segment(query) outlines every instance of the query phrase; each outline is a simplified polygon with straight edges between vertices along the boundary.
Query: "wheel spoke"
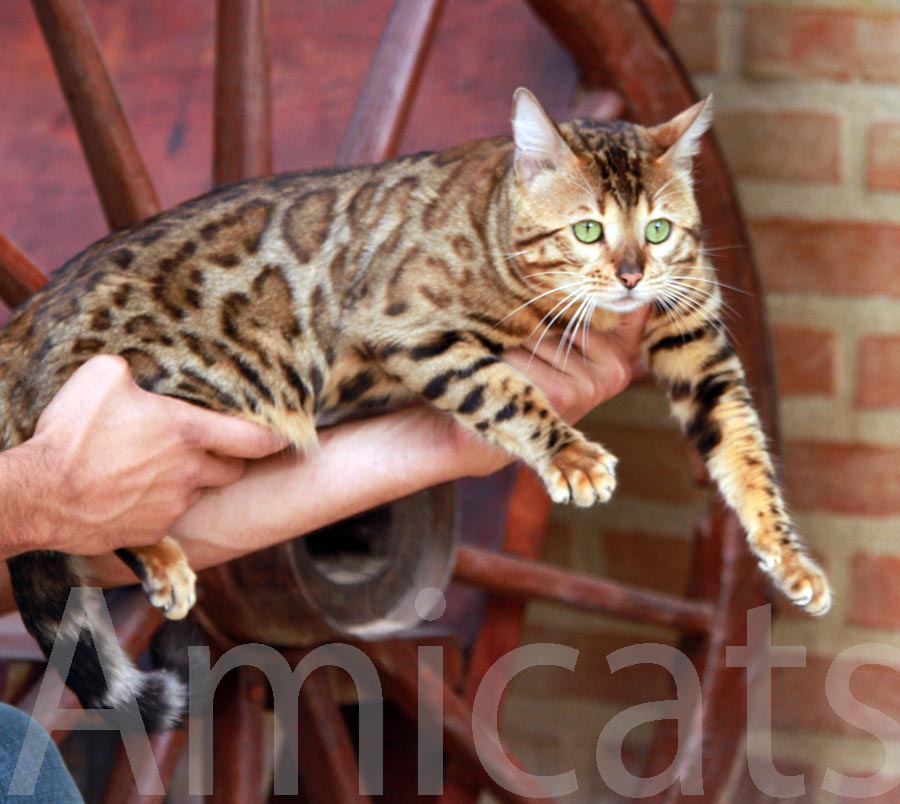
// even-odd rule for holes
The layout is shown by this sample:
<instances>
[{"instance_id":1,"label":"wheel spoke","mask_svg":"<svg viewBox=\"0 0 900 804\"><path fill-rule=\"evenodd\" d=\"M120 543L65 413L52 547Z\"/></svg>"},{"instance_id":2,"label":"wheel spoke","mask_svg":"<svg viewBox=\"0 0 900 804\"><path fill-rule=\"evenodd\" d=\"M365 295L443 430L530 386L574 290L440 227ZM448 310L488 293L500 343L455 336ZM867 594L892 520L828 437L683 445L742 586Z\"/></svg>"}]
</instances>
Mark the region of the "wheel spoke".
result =
<instances>
[{"instance_id":1,"label":"wheel spoke","mask_svg":"<svg viewBox=\"0 0 900 804\"><path fill-rule=\"evenodd\" d=\"M263 708L255 698L255 691L261 689L258 679L262 672L254 667L242 666L227 674L216 689L213 705L213 773L212 800L217 804L254 804L262 801L262 750Z\"/></svg>"},{"instance_id":2,"label":"wheel spoke","mask_svg":"<svg viewBox=\"0 0 900 804\"><path fill-rule=\"evenodd\" d=\"M590 611L615 614L627 619L674 628L686 633L704 633L709 630L712 614L711 604L635 588L628 585L580 574L530 561L461 545L458 551L454 580L462 584L479 587L492 593L527 600L541 600L560 603Z\"/></svg>"},{"instance_id":3,"label":"wheel spoke","mask_svg":"<svg viewBox=\"0 0 900 804\"><path fill-rule=\"evenodd\" d=\"M623 115L625 107L625 100L619 93L606 89L587 87L578 87L572 105L571 117L576 118L584 117L605 120L617 119Z\"/></svg>"},{"instance_id":4,"label":"wheel spoke","mask_svg":"<svg viewBox=\"0 0 900 804\"><path fill-rule=\"evenodd\" d=\"M135 758L136 762L134 767L125 749L124 744L120 744L106 787L103 800L105 804L163 804L167 795L141 795L137 790L149 787L157 778L162 781L163 787L167 789L179 759L184 750L187 740L187 730L173 730L163 733L152 735L150 741L152 756L147 756L142 752Z\"/></svg>"},{"instance_id":5,"label":"wheel spoke","mask_svg":"<svg viewBox=\"0 0 900 804\"><path fill-rule=\"evenodd\" d=\"M214 179L217 184L272 173L270 61L268 43L268 0L218 0L216 30L215 112L214 133Z\"/></svg>"},{"instance_id":6,"label":"wheel spoke","mask_svg":"<svg viewBox=\"0 0 900 804\"><path fill-rule=\"evenodd\" d=\"M302 684L299 695L300 717L303 739L298 751L300 775L304 782L303 788L306 800L311 804L363 804L371 801L370 797L358 791L358 760L340 708L334 697L328 676L321 669L310 674Z\"/></svg>"},{"instance_id":7,"label":"wheel spoke","mask_svg":"<svg viewBox=\"0 0 900 804\"><path fill-rule=\"evenodd\" d=\"M159 211L159 202L143 162L140 156L98 47L86 13L80 0L31 0L52 57L60 84L67 102L109 226L116 230Z\"/></svg>"},{"instance_id":8,"label":"wheel spoke","mask_svg":"<svg viewBox=\"0 0 900 804\"><path fill-rule=\"evenodd\" d=\"M395 0L395 2L338 153L337 165L348 165L380 161L395 155L442 8L445 0Z\"/></svg>"},{"instance_id":9,"label":"wheel spoke","mask_svg":"<svg viewBox=\"0 0 900 804\"><path fill-rule=\"evenodd\" d=\"M47 276L19 249L7 238L0 233L0 297L9 307L14 307L26 300L29 296L45 284L48 280Z\"/></svg>"},{"instance_id":10,"label":"wheel spoke","mask_svg":"<svg viewBox=\"0 0 900 804\"><path fill-rule=\"evenodd\" d=\"M470 705L452 692L443 679L426 666L418 669L417 652L411 643L404 641L359 644L360 648L366 652L377 667L386 695L415 723L421 715L443 723L445 752L462 767L498 800L510 804L525 804L536 799L552 802L543 787L531 779L527 781L528 791L521 794L510 792L523 786L524 780L512 779L508 771L511 759L497 738L473 713ZM474 745L477 734L478 748Z\"/></svg>"}]
</instances>

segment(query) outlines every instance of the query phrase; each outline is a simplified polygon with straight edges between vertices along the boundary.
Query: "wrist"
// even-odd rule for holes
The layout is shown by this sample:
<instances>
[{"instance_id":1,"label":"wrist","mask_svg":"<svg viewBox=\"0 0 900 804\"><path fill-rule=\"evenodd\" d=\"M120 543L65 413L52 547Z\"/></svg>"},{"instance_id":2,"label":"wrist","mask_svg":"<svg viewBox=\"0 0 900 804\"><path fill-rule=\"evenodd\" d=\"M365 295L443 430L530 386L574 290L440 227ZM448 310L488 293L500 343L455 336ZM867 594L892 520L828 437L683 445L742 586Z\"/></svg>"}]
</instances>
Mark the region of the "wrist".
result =
<instances>
[{"instance_id":1,"label":"wrist","mask_svg":"<svg viewBox=\"0 0 900 804\"><path fill-rule=\"evenodd\" d=\"M0 532L0 553L4 558L35 550L50 549L56 529L46 502L51 493L52 473L44 445L36 437L0 455Z\"/></svg>"}]
</instances>

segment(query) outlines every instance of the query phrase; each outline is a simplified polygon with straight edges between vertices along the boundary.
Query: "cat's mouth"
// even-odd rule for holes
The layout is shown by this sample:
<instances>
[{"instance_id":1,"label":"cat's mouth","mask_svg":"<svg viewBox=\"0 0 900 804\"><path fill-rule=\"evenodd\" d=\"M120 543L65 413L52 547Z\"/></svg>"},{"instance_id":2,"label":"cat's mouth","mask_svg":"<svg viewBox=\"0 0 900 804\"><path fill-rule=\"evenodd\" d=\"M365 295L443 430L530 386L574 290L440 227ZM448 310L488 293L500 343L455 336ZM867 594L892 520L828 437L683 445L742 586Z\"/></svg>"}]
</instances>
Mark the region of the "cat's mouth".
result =
<instances>
[{"instance_id":1,"label":"cat's mouth","mask_svg":"<svg viewBox=\"0 0 900 804\"><path fill-rule=\"evenodd\" d=\"M635 310L651 301L651 298L644 298L645 294L639 294L632 290L627 289L613 298L604 298L600 305L616 313L626 313Z\"/></svg>"}]
</instances>

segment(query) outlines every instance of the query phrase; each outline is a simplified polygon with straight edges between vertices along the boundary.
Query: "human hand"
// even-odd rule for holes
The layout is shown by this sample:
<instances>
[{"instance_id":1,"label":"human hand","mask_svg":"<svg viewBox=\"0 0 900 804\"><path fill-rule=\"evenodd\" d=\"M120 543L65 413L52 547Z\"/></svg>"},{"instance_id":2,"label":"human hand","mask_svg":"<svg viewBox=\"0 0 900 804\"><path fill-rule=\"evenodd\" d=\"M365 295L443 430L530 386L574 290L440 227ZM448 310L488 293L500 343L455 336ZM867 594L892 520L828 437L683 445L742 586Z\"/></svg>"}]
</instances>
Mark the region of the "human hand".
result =
<instances>
[{"instance_id":1,"label":"human hand","mask_svg":"<svg viewBox=\"0 0 900 804\"><path fill-rule=\"evenodd\" d=\"M94 555L122 547L156 543L204 489L232 483L243 474L244 458L260 458L284 448L284 443L271 432L248 422L141 390L132 380L127 363L120 357L97 356L78 369L42 413L33 438L5 455L19 459L18 471L30 480L26 507L19 515L30 542L27 549L51 549L79 555Z\"/></svg>"},{"instance_id":2,"label":"human hand","mask_svg":"<svg viewBox=\"0 0 900 804\"><path fill-rule=\"evenodd\" d=\"M584 342L561 342L558 337L546 337L538 344L533 340L503 355L504 359L530 377L546 395L558 413L569 423L576 422L599 404L625 390L635 374L646 370L639 364L641 342L648 311L647 306L621 316L619 328L603 333L590 332ZM476 476L489 474L512 462L512 456L501 448L491 445L455 421L447 418L447 437L453 442L461 459L470 467L465 473Z\"/></svg>"}]
</instances>

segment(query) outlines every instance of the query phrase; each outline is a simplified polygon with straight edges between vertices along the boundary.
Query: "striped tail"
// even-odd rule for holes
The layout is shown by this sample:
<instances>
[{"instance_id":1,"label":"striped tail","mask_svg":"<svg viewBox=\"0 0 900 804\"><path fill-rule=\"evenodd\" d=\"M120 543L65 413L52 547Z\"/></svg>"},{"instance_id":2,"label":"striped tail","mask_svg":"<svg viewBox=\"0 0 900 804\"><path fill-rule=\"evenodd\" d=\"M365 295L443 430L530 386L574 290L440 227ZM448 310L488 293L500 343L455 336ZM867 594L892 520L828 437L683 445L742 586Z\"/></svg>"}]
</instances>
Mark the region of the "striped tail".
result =
<instances>
[{"instance_id":1,"label":"striped tail","mask_svg":"<svg viewBox=\"0 0 900 804\"><path fill-rule=\"evenodd\" d=\"M85 709L109 710L110 719L120 728L133 729L143 727L150 733L168 730L177 725L186 710L187 686L173 669L163 668L145 672L137 668L123 650L114 631L100 590L86 585L79 571L78 558L57 552L40 551L23 554L8 561L16 600L27 630L38 642L44 654L58 670Z\"/></svg>"}]
</instances>

